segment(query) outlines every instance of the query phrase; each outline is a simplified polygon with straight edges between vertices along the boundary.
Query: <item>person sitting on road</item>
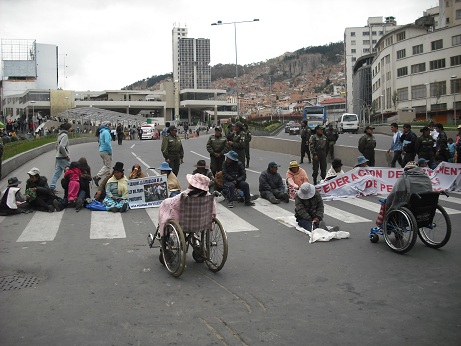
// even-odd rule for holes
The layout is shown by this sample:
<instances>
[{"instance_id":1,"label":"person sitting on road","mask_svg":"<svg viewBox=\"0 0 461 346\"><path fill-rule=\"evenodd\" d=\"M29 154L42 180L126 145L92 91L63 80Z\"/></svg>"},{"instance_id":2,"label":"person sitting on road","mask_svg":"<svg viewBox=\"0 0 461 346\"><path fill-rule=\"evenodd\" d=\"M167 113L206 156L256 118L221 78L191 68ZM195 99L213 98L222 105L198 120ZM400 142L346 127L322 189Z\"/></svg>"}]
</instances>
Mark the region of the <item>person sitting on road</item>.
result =
<instances>
[{"instance_id":1,"label":"person sitting on road","mask_svg":"<svg viewBox=\"0 0 461 346\"><path fill-rule=\"evenodd\" d=\"M43 176L40 176L40 170L34 166L28 173L29 177L26 183L26 190L25 192L26 198L32 208L36 210L41 211L54 212L55 208L52 202L57 198L53 191L48 186L47 178Z\"/></svg>"},{"instance_id":2,"label":"person sitting on road","mask_svg":"<svg viewBox=\"0 0 461 346\"><path fill-rule=\"evenodd\" d=\"M334 159L330 168L327 172L325 179L322 181L327 181L332 179L341 174L344 174L344 170L343 172L342 168L343 165L341 159Z\"/></svg>"},{"instance_id":3,"label":"person sitting on road","mask_svg":"<svg viewBox=\"0 0 461 346\"><path fill-rule=\"evenodd\" d=\"M294 161L290 161L289 168L286 174L286 183L288 187L289 198L294 200L297 192L302 184L309 181L306 171L300 167L297 161L293 160Z\"/></svg>"},{"instance_id":4,"label":"person sitting on road","mask_svg":"<svg viewBox=\"0 0 461 346\"><path fill-rule=\"evenodd\" d=\"M198 173L208 177L210 181L209 190L211 192L213 192L214 188L215 179L213 174L209 168L206 164L205 160L199 160L196 165L193 166L197 168L191 173L194 174Z\"/></svg>"},{"instance_id":5,"label":"person sitting on road","mask_svg":"<svg viewBox=\"0 0 461 346\"><path fill-rule=\"evenodd\" d=\"M139 164L134 164L136 165L133 165L131 173L129 175L128 179L137 179L146 177L147 176L143 173Z\"/></svg>"},{"instance_id":6,"label":"person sitting on road","mask_svg":"<svg viewBox=\"0 0 461 346\"><path fill-rule=\"evenodd\" d=\"M295 201L295 217L298 225L309 231L319 228L326 230L329 230L323 220L324 214L324 204L320 193L316 191L315 186L309 183L303 183L296 194ZM335 225L331 231L338 231L339 227Z\"/></svg>"},{"instance_id":7,"label":"person sitting on road","mask_svg":"<svg viewBox=\"0 0 461 346\"><path fill-rule=\"evenodd\" d=\"M185 195L192 197L199 197L209 195L209 178L199 173L195 174L187 174L186 178L189 184L188 188L179 194L166 199L160 204L158 216L159 228L160 236L163 236L163 231L165 223L170 219L179 220L181 198ZM212 214L208 216L203 214L203 217L208 217L212 218L216 217L216 203L213 199L213 205Z\"/></svg>"},{"instance_id":8,"label":"person sitting on road","mask_svg":"<svg viewBox=\"0 0 461 346\"><path fill-rule=\"evenodd\" d=\"M245 204L245 206L253 206L256 204L251 200L250 189L249 185L246 181L246 172L242 162L239 161L239 155L234 151L232 150L225 154L226 159L223 165L223 181L224 189L222 190L227 190L228 205L229 209L234 207L233 203L235 199L235 188L239 189L243 192Z\"/></svg>"},{"instance_id":9,"label":"person sitting on road","mask_svg":"<svg viewBox=\"0 0 461 346\"><path fill-rule=\"evenodd\" d=\"M362 155L357 158L357 162L355 166L354 167L354 168L359 167L369 167L368 164L369 160L367 159Z\"/></svg>"},{"instance_id":10,"label":"person sitting on road","mask_svg":"<svg viewBox=\"0 0 461 346\"><path fill-rule=\"evenodd\" d=\"M115 212L126 212L128 209L128 188L127 179L124 175L124 166L122 162L117 162L113 168L113 176L107 181L106 188L106 196L102 202L106 207L108 211Z\"/></svg>"},{"instance_id":11,"label":"person sitting on road","mask_svg":"<svg viewBox=\"0 0 461 346\"><path fill-rule=\"evenodd\" d=\"M3 192L1 196L0 203L0 215L3 216L13 215L22 213L26 213L32 210L28 209L28 204L26 201L26 197L21 193L19 185L21 184L17 177L13 177L8 179L8 183L7 188Z\"/></svg>"},{"instance_id":12,"label":"person sitting on road","mask_svg":"<svg viewBox=\"0 0 461 346\"><path fill-rule=\"evenodd\" d=\"M260 174L259 181L259 189L261 197L269 201L273 204L278 204L282 200L288 203L289 201L289 195L285 191L285 186L283 182L282 178L278 172L278 168L280 165L274 162L270 162L267 169Z\"/></svg>"},{"instance_id":13,"label":"person sitting on road","mask_svg":"<svg viewBox=\"0 0 461 346\"><path fill-rule=\"evenodd\" d=\"M167 176L167 184L169 193L169 197L172 197L180 193L181 189L179 181L174 173L173 173L171 168L167 162L163 162L160 167L157 168L163 176L165 173Z\"/></svg>"}]
</instances>

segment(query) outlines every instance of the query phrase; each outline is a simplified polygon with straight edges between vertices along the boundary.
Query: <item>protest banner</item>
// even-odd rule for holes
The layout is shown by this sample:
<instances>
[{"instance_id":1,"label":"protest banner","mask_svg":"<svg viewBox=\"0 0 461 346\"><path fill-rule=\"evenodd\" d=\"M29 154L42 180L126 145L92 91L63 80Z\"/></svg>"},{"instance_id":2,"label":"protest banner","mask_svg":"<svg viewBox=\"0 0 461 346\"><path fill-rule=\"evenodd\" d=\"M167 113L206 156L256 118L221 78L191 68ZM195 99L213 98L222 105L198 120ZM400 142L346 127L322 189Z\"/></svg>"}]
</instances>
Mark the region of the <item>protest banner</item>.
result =
<instances>
[{"instance_id":1,"label":"protest banner","mask_svg":"<svg viewBox=\"0 0 461 346\"><path fill-rule=\"evenodd\" d=\"M128 200L130 209L154 207L158 207L168 196L167 179L167 175L160 175L160 176L140 178L138 179L128 180Z\"/></svg>"},{"instance_id":2,"label":"protest banner","mask_svg":"<svg viewBox=\"0 0 461 346\"><path fill-rule=\"evenodd\" d=\"M330 180L319 183L316 188L323 198L337 198L367 196L376 194L385 196L389 194L397 180L405 171L401 168L361 167L357 167ZM455 163L442 162L433 170L429 168L423 168L432 181L433 191L443 191L450 190L461 191L461 164Z\"/></svg>"}]
</instances>

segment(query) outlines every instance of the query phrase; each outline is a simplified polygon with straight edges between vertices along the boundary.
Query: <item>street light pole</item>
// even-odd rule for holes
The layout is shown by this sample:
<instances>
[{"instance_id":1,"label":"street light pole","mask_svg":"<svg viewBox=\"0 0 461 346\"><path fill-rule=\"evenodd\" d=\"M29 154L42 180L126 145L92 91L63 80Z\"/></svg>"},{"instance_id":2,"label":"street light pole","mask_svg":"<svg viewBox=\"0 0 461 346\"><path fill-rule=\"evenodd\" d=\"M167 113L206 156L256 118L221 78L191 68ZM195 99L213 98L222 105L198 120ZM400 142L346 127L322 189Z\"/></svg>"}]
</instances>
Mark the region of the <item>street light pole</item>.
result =
<instances>
[{"instance_id":1,"label":"street light pole","mask_svg":"<svg viewBox=\"0 0 461 346\"><path fill-rule=\"evenodd\" d=\"M384 95L380 95L381 107L381 124L384 124L384 105L383 98L384 100Z\"/></svg>"},{"instance_id":2,"label":"street light pole","mask_svg":"<svg viewBox=\"0 0 461 346\"><path fill-rule=\"evenodd\" d=\"M211 24L212 26L217 25L224 25L233 24L234 28L234 36L235 56L236 80L235 81L236 98L237 108L237 118L239 115L239 105L238 84L238 65L237 56L238 58L237 49L237 36L236 25L242 23L252 22L256 22L260 20L258 19L255 19L251 20L242 21L226 22L218 21L216 22Z\"/></svg>"}]
</instances>

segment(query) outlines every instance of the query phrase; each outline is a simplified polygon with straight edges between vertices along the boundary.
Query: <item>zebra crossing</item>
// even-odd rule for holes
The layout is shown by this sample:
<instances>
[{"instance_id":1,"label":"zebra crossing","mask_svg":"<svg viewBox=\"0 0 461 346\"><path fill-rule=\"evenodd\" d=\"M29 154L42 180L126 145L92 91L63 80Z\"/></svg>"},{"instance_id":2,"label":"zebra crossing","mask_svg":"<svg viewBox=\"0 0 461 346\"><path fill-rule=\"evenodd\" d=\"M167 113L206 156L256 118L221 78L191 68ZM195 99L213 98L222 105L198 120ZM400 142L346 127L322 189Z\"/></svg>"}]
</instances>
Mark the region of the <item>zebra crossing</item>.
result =
<instances>
[{"instance_id":1,"label":"zebra crossing","mask_svg":"<svg viewBox=\"0 0 461 346\"><path fill-rule=\"evenodd\" d=\"M284 228L293 227L294 213L294 204L291 200L289 204L274 205L263 199L258 199L255 206L251 207L228 209L223 203L217 203L217 216L227 233L258 231L257 220L262 217L253 213L259 213L274 221L274 227ZM83 211L72 217L76 219L90 216L90 228L88 234L89 240L108 239L125 239L131 230L124 226L124 218L128 217L133 218L132 213L137 213L136 218L146 219L149 228L153 229L157 226L158 208L149 208L145 209L139 209L126 213L93 212ZM370 196L365 198L352 198L329 201L325 201L325 219L328 224L352 224L363 223L365 228L373 224L380 209L380 204L377 197ZM7 218L30 218L23 229L18 231L19 235L15 241L19 243L32 242L49 242L54 241L59 232L69 228L65 220L66 213L76 213L71 209L62 212L48 213L38 212L7 217L0 215L0 228L4 230ZM449 215L461 214L461 193L450 193L450 197L441 196L439 201L444 207Z\"/></svg>"}]
</instances>

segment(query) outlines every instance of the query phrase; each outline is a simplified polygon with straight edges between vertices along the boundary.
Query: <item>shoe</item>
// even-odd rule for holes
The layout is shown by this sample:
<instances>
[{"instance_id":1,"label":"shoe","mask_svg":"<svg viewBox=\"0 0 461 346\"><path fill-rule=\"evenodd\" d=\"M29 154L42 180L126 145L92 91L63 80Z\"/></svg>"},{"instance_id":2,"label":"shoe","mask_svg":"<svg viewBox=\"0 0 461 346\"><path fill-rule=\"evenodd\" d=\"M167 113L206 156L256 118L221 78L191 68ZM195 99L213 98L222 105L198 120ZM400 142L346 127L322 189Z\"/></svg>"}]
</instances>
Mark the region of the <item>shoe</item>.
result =
<instances>
[{"instance_id":1,"label":"shoe","mask_svg":"<svg viewBox=\"0 0 461 346\"><path fill-rule=\"evenodd\" d=\"M251 194L250 195L252 201L253 201L261 197L260 196L259 194L253 194L255 195Z\"/></svg>"},{"instance_id":2,"label":"shoe","mask_svg":"<svg viewBox=\"0 0 461 346\"><path fill-rule=\"evenodd\" d=\"M70 200L72 201L68 201L68 203L67 207L70 208L74 208L75 206L75 200Z\"/></svg>"},{"instance_id":3,"label":"shoe","mask_svg":"<svg viewBox=\"0 0 461 346\"><path fill-rule=\"evenodd\" d=\"M122 208L121 206L120 212L126 212L128 209L128 204L126 201L124 204L123 202Z\"/></svg>"},{"instance_id":4,"label":"shoe","mask_svg":"<svg viewBox=\"0 0 461 346\"><path fill-rule=\"evenodd\" d=\"M245 204L245 206L255 206L255 203L254 202L250 200L251 201L246 201Z\"/></svg>"},{"instance_id":5,"label":"shoe","mask_svg":"<svg viewBox=\"0 0 461 346\"><path fill-rule=\"evenodd\" d=\"M83 204L83 200L81 198L77 198L75 201L75 208L77 212L80 211L81 207L82 209Z\"/></svg>"},{"instance_id":6,"label":"shoe","mask_svg":"<svg viewBox=\"0 0 461 346\"><path fill-rule=\"evenodd\" d=\"M273 204L279 204L280 202L281 201L273 196L269 198L269 201Z\"/></svg>"},{"instance_id":7,"label":"shoe","mask_svg":"<svg viewBox=\"0 0 461 346\"><path fill-rule=\"evenodd\" d=\"M249 168L249 164L247 164L246 163L245 168Z\"/></svg>"},{"instance_id":8,"label":"shoe","mask_svg":"<svg viewBox=\"0 0 461 346\"><path fill-rule=\"evenodd\" d=\"M151 249L153 246L154 241L154 237L153 237L152 233L150 233L147 238L148 244Z\"/></svg>"},{"instance_id":9,"label":"shoe","mask_svg":"<svg viewBox=\"0 0 461 346\"><path fill-rule=\"evenodd\" d=\"M48 210L46 211L50 212L50 213L55 211L55 207L53 205L49 205L48 208Z\"/></svg>"},{"instance_id":10,"label":"shoe","mask_svg":"<svg viewBox=\"0 0 461 346\"><path fill-rule=\"evenodd\" d=\"M233 208L234 206L233 202L229 202L228 204L228 208Z\"/></svg>"},{"instance_id":11,"label":"shoe","mask_svg":"<svg viewBox=\"0 0 461 346\"><path fill-rule=\"evenodd\" d=\"M283 195L283 199L286 203L290 203L288 202L290 201L288 193L284 193Z\"/></svg>"},{"instance_id":12,"label":"shoe","mask_svg":"<svg viewBox=\"0 0 461 346\"><path fill-rule=\"evenodd\" d=\"M111 207L107 210L113 212L118 212L119 210L119 208L118 208L114 206L115 207Z\"/></svg>"},{"instance_id":13,"label":"shoe","mask_svg":"<svg viewBox=\"0 0 461 346\"><path fill-rule=\"evenodd\" d=\"M99 186L99 180L102 179L96 176L94 178L93 176L93 181L98 188Z\"/></svg>"},{"instance_id":14,"label":"shoe","mask_svg":"<svg viewBox=\"0 0 461 346\"><path fill-rule=\"evenodd\" d=\"M300 162L300 164L304 163L303 160L300 160L299 164Z\"/></svg>"},{"instance_id":15,"label":"shoe","mask_svg":"<svg viewBox=\"0 0 461 346\"><path fill-rule=\"evenodd\" d=\"M63 208L61 204L60 204L58 200L54 199L56 200L53 200L53 205L56 211L58 211L58 212L63 210Z\"/></svg>"}]
</instances>

